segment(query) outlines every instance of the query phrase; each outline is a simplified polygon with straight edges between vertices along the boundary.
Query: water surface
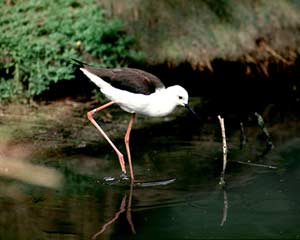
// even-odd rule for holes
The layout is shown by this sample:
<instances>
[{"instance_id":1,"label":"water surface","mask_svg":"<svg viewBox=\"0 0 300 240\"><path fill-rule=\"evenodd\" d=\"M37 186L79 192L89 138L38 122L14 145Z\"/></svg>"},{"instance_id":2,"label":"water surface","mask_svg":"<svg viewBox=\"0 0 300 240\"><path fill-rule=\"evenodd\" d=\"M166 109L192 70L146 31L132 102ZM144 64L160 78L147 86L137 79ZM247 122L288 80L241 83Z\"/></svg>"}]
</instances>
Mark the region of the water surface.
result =
<instances>
[{"instance_id":1,"label":"water surface","mask_svg":"<svg viewBox=\"0 0 300 240\"><path fill-rule=\"evenodd\" d=\"M0 239L158 239L283 239L300 238L300 165L300 149L299 126L294 122L273 123L269 128L275 148L264 156L265 143L257 126L248 126L247 131L248 143L243 149L239 149L239 128L229 125L227 131L227 139L229 147L229 160L225 177L227 184L224 190L218 185L222 162L222 149L220 132L218 122L199 125L189 117L184 117L177 120L167 119L160 122L142 119L137 121L149 121L147 125L133 130L131 144L134 167L137 183L132 186L129 180L121 176L117 158L106 143L93 141L65 146L64 142L56 142L54 148L52 143L43 142L43 150L29 156L32 163L56 170L61 175L63 180L60 187L43 187L8 178L1 178L0 205ZM235 161L275 166L276 169L241 164ZM116 138L116 144L121 147L123 142L122 138ZM124 152L124 146L119 148Z\"/></svg>"}]
</instances>

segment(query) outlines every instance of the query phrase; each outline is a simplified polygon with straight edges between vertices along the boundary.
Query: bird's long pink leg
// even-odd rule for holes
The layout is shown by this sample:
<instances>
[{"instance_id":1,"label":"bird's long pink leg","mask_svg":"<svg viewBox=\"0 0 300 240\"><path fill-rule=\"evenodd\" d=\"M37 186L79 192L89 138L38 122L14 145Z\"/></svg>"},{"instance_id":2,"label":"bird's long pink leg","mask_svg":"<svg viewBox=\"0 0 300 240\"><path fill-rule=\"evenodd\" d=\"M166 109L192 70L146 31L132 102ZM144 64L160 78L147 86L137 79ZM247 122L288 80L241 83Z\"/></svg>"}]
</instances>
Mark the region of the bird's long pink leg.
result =
<instances>
[{"instance_id":1,"label":"bird's long pink leg","mask_svg":"<svg viewBox=\"0 0 300 240\"><path fill-rule=\"evenodd\" d=\"M128 158L129 165L130 169L130 172L131 180L134 181L133 167L132 166L131 156L129 144L131 130L135 119L135 115L137 114L133 113L130 120L125 136L124 140L125 142Z\"/></svg>"},{"instance_id":2,"label":"bird's long pink leg","mask_svg":"<svg viewBox=\"0 0 300 240\"><path fill-rule=\"evenodd\" d=\"M87 116L88 118L91 122L103 136L112 147L116 153L118 157L122 171L125 173L126 173L125 163L123 154L120 152L114 144L103 130L97 123L94 119L93 116L93 114L104 109L108 107L114 103L115 102L111 101L103 105L88 112L87 111Z\"/></svg>"}]
</instances>

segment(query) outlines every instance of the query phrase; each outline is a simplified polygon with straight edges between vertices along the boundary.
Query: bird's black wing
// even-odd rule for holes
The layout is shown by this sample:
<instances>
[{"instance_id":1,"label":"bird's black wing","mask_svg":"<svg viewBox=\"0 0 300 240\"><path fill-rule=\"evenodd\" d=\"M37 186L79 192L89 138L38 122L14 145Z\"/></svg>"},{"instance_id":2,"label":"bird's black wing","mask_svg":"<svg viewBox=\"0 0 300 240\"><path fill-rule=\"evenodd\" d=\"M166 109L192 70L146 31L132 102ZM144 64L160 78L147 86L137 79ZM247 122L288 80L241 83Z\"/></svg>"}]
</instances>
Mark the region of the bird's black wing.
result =
<instances>
[{"instance_id":1,"label":"bird's black wing","mask_svg":"<svg viewBox=\"0 0 300 240\"><path fill-rule=\"evenodd\" d=\"M128 91L134 93L139 93L148 95L155 92L155 90L160 88L164 88L164 85L159 78L147 72L138 69L130 68L120 68L112 69L100 68L96 68L88 66L84 66L88 71L98 76L116 88Z\"/></svg>"},{"instance_id":2,"label":"bird's black wing","mask_svg":"<svg viewBox=\"0 0 300 240\"><path fill-rule=\"evenodd\" d=\"M117 88L118 88L132 92L137 93L145 94L147 95L155 92L156 90L157 89L166 87L164 85L159 78L154 75L149 73L142 70L131 68L121 68L119 69L113 69L112 71L114 75L111 79L111 85Z\"/></svg>"},{"instance_id":3,"label":"bird's black wing","mask_svg":"<svg viewBox=\"0 0 300 240\"><path fill-rule=\"evenodd\" d=\"M159 78L152 74L139 69L131 68L114 68L116 69L94 67L82 62L75 59L71 59L79 66L82 67L101 78L110 84L114 87L131 92L135 93L139 93L148 95L152 93L157 89L165 87Z\"/></svg>"}]
</instances>

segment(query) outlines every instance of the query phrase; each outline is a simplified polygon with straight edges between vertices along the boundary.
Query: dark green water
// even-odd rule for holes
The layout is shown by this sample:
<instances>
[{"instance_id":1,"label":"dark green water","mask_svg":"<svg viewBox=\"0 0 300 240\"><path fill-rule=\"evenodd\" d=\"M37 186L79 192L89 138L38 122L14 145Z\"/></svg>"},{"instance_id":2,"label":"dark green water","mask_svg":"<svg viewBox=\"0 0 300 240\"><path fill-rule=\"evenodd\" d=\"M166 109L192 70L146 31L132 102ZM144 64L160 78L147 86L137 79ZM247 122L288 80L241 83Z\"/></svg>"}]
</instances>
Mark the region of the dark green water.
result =
<instances>
[{"instance_id":1,"label":"dark green water","mask_svg":"<svg viewBox=\"0 0 300 240\"><path fill-rule=\"evenodd\" d=\"M63 175L64 181L59 189L50 189L1 178L0 205L0 239L107 239L295 239L300 238L300 148L299 127L294 123L274 124L269 130L272 135L275 148L265 156L260 156L264 149L264 141L259 137L260 129L254 126L248 128L248 143L244 149L239 150L239 128L228 128L229 159L233 161L254 162L278 167L275 169L251 166L233 162L228 163L226 176L227 188L223 191L218 185L222 162L222 150L220 132L217 124L209 124L199 127L190 119L185 125L181 119L175 122L166 121L144 128L133 130L131 145L136 179L142 183L131 186L129 181L119 179L120 171L117 159L106 144L87 144L80 147L69 148L58 147L57 153L37 155L32 161L38 164L53 168ZM117 145L123 145L122 139L116 139ZM4 188L10 188L10 194L4 194ZM108 177L115 179L110 182Z\"/></svg>"}]
</instances>

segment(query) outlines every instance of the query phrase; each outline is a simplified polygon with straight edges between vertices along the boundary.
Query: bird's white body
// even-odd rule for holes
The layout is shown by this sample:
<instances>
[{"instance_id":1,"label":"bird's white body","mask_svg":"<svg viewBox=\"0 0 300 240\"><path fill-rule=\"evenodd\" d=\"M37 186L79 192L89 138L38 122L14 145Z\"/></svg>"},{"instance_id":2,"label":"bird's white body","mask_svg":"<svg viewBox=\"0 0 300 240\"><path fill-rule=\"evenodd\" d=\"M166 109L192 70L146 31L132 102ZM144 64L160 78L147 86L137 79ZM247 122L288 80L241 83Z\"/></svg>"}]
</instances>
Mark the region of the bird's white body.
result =
<instances>
[{"instance_id":1,"label":"bird's white body","mask_svg":"<svg viewBox=\"0 0 300 240\"><path fill-rule=\"evenodd\" d=\"M188 94L186 90L182 87L177 85L166 88L161 88L157 89L154 93L148 95L130 92L116 88L112 86L108 83L99 77L91 73L85 69L81 67L81 71L95 83L100 89L103 94L109 99L117 104L125 111L132 113L137 113L149 116L156 117L160 117L165 116L171 113L177 105L185 106L188 102Z\"/></svg>"}]
</instances>

